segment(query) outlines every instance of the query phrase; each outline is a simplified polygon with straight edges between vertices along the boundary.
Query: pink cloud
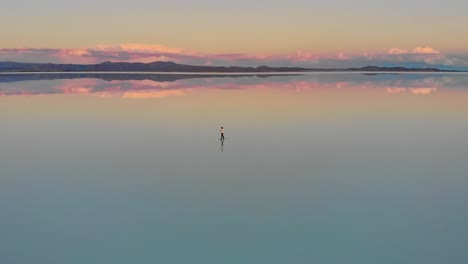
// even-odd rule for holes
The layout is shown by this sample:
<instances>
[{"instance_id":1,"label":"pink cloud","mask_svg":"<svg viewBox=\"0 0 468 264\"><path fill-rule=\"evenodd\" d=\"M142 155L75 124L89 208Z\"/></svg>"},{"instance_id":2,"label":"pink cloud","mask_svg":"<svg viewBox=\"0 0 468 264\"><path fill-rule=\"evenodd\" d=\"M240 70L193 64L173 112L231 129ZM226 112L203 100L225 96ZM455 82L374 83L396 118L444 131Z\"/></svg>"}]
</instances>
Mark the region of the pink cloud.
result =
<instances>
[{"instance_id":1,"label":"pink cloud","mask_svg":"<svg viewBox=\"0 0 468 264\"><path fill-rule=\"evenodd\" d=\"M77 79L75 80L71 80L65 81L61 84L54 87L54 89L59 91L64 94L86 94L90 93L97 84L97 80L93 79Z\"/></svg>"},{"instance_id":2,"label":"pink cloud","mask_svg":"<svg viewBox=\"0 0 468 264\"><path fill-rule=\"evenodd\" d=\"M57 57L61 62L68 63L85 63L89 64L97 62L96 58L86 49L61 49L63 50L59 50L54 54L52 54L52 56Z\"/></svg>"},{"instance_id":3,"label":"pink cloud","mask_svg":"<svg viewBox=\"0 0 468 264\"><path fill-rule=\"evenodd\" d=\"M319 59L321 57L318 55L313 53L300 50L297 50L295 54L289 55L287 55L287 58L293 61L297 61L302 62L306 61L315 60Z\"/></svg>"},{"instance_id":4,"label":"pink cloud","mask_svg":"<svg viewBox=\"0 0 468 264\"><path fill-rule=\"evenodd\" d=\"M141 62L146 63L156 61L174 61L180 63L208 65L214 65L217 63L234 65L240 60L256 62L261 65L267 62L312 63L317 63L321 61L333 60L338 61L349 61L359 59L373 60L374 59L385 59L385 54L358 54L350 55L340 52L337 54L319 54L308 51L298 50L291 54L278 54L274 55L256 54L237 53L225 54L213 54L197 52L186 49L170 47L154 44L123 44L115 46L105 45L98 45L94 47L74 49L0 49L0 57L9 55L24 56L30 56L31 54L42 55L44 60L50 60L51 57L57 58L58 62L67 63L97 63L107 61ZM438 55L440 52L430 47L418 47L412 50L408 50L395 48L388 51L386 55ZM404 57L398 57L399 60L404 61Z\"/></svg>"},{"instance_id":5,"label":"pink cloud","mask_svg":"<svg viewBox=\"0 0 468 264\"><path fill-rule=\"evenodd\" d=\"M437 88L435 87L430 87L426 88L410 88L410 92L413 94L418 95L425 95L430 94L437 91Z\"/></svg>"},{"instance_id":6,"label":"pink cloud","mask_svg":"<svg viewBox=\"0 0 468 264\"><path fill-rule=\"evenodd\" d=\"M324 91L345 92L358 91L356 92L369 91L383 93L422 96L437 92L441 87L445 87L447 83L451 83L454 80L443 78L435 78L431 77L417 80L388 80L356 82L351 80L338 82L326 80L305 80L297 79L286 82L277 82L274 78L261 80L261 82L252 78L253 83L248 83L233 81L229 78L221 82L217 78L205 79L198 79L195 83L191 80L180 80L172 82L162 82L150 80L116 80L108 81L97 79L78 79L64 80L52 90L48 89L42 90L36 87L20 86L15 85L15 89L9 89L10 85L3 87L0 82L0 93L7 96L14 95L40 95L61 94L87 96L93 96L105 98L112 97L118 97L128 99L154 99L187 95L194 91L210 89L223 90L230 90L235 89L263 91L267 93L274 89L282 92L286 91L305 92Z\"/></svg>"},{"instance_id":7,"label":"pink cloud","mask_svg":"<svg viewBox=\"0 0 468 264\"><path fill-rule=\"evenodd\" d=\"M119 62L137 62L148 63L156 61L172 61L177 63L197 65L228 66L259 66L263 65L278 66L333 68L363 67L369 65L386 65L390 64L413 67L415 62L419 64L468 67L468 59L463 55L451 56L446 56L434 48L422 46L411 49L394 48L384 52L380 52L356 54L348 54L341 52L334 54L320 54L312 51L300 50L291 53L275 54L225 53L204 53L182 48L178 48L155 44L121 44L119 45L97 45L93 47L88 47L72 49L40 49L28 48L0 49L0 61L8 61L54 63L77 63L82 64L101 63L106 61Z\"/></svg>"},{"instance_id":8,"label":"pink cloud","mask_svg":"<svg viewBox=\"0 0 468 264\"><path fill-rule=\"evenodd\" d=\"M64 53L65 51L67 55L74 56L91 56L91 53L88 51L84 49L74 49L70 50L63 50Z\"/></svg>"},{"instance_id":9,"label":"pink cloud","mask_svg":"<svg viewBox=\"0 0 468 264\"><path fill-rule=\"evenodd\" d=\"M345 54L346 53L341 52L339 54L338 52L337 59L342 60L348 60L351 58Z\"/></svg>"}]
</instances>

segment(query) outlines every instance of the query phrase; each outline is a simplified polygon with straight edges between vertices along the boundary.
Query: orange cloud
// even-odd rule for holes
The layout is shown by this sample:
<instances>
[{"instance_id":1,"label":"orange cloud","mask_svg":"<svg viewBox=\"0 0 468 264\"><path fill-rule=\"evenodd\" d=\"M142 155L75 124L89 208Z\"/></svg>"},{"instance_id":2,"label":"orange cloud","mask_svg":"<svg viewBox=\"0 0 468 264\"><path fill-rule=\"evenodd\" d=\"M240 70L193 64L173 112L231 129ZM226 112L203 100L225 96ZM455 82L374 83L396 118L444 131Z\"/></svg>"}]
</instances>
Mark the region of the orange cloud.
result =
<instances>
[{"instance_id":1,"label":"orange cloud","mask_svg":"<svg viewBox=\"0 0 468 264\"><path fill-rule=\"evenodd\" d=\"M150 90L145 90L143 91L131 91L125 92L122 96L123 98L136 99L143 99L158 98L162 98L170 96L181 96L186 94L184 91L180 90L168 90L164 91L158 90L148 91Z\"/></svg>"},{"instance_id":2,"label":"orange cloud","mask_svg":"<svg viewBox=\"0 0 468 264\"><path fill-rule=\"evenodd\" d=\"M127 83L130 84L135 88L136 87L144 87L161 88L165 88L169 87L173 85L173 83L169 82L162 82L150 80L135 80L117 81L114 80L109 82L117 84Z\"/></svg>"},{"instance_id":3,"label":"orange cloud","mask_svg":"<svg viewBox=\"0 0 468 264\"><path fill-rule=\"evenodd\" d=\"M416 47L415 49L409 50L397 48L390 49L387 53L387 54L394 55L416 54L436 55L440 54L440 51L433 49L435 48L429 47Z\"/></svg>"},{"instance_id":4,"label":"orange cloud","mask_svg":"<svg viewBox=\"0 0 468 264\"><path fill-rule=\"evenodd\" d=\"M62 92L65 94L87 94L91 92L92 90L92 88L86 87L73 87L69 88L66 88L62 89Z\"/></svg>"},{"instance_id":5,"label":"orange cloud","mask_svg":"<svg viewBox=\"0 0 468 264\"><path fill-rule=\"evenodd\" d=\"M430 47L418 47L412 50L413 55L414 54L440 54L440 52L439 51L434 49Z\"/></svg>"},{"instance_id":6,"label":"orange cloud","mask_svg":"<svg viewBox=\"0 0 468 264\"><path fill-rule=\"evenodd\" d=\"M386 91L391 94L403 93L410 92L411 94L418 95L427 95L437 91L437 87L417 87L413 88L399 87L390 87L386 88Z\"/></svg>"},{"instance_id":7,"label":"orange cloud","mask_svg":"<svg viewBox=\"0 0 468 264\"><path fill-rule=\"evenodd\" d=\"M430 94L437 91L437 88L433 87L429 88L411 88L410 91L412 94L419 95L425 95Z\"/></svg>"}]
</instances>

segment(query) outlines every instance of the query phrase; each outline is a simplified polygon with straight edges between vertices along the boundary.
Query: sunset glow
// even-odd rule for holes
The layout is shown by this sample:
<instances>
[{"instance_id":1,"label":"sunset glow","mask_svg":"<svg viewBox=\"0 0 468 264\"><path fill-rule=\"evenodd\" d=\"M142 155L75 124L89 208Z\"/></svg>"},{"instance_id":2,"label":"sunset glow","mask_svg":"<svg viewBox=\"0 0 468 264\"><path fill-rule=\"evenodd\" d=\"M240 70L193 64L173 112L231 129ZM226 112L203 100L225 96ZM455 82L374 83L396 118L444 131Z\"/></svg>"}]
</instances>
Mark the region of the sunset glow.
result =
<instances>
[{"instance_id":1,"label":"sunset glow","mask_svg":"<svg viewBox=\"0 0 468 264\"><path fill-rule=\"evenodd\" d=\"M108 61L142 62L167 61L199 65L263 65L282 66L297 65L311 67L357 67L369 65L392 65L422 67L443 67L451 69L468 69L468 36L464 33L468 18L463 10L468 10L467 2L457 0L441 3L434 1L417 2L357 0L352 2L336 1L318 3L299 0L285 2L271 1L266 5L242 1L220 3L210 0L193 2L160 0L156 1L138 0L131 3L119 1L96 1L85 0L76 5L66 1L49 0L41 4L35 4L25 11L21 2L7 1L0 11L0 23L7 26L10 21L22 21L11 27L2 27L0 34L0 61L75 63L97 63ZM41 13L40 19L35 18Z\"/></svg>"},{"instance_id":2,"label":"sunset glow","mask_svg":"<svg viewBox=\"0 0 468 264\"><path fill-rule=\"evenodd\" d=\"M267 0L1 0L0 13L0 264L375 264L468 264L468 0Z\"/></svg>"}]
</instances>

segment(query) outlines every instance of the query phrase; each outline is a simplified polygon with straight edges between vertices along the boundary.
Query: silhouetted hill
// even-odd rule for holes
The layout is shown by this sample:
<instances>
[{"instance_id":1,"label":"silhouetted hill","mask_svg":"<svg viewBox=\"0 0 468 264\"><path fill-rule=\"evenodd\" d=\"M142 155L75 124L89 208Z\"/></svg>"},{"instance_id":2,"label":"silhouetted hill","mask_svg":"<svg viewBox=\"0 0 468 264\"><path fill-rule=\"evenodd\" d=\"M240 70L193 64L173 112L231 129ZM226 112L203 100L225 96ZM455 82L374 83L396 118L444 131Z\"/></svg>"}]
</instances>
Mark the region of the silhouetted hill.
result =
<instances>
[{"instance_id":1,"label":"silhouetted hill","mask_svg":"<svg viewBox=\"0 0 468 264\"><path fill-rule=\"evenodd\" d=\"M201 66L181 64L171 62L158 61L150 63L107 62L96 64L63 64L39 63L0 62L0 72L171 72L194 73L257 73L280 72L323 72L346 71L390 72L451 72L435 68L417 68L395 67L388 67L368 66L360 68L330 69L314 69L298 67L277 67L261 66L257 67L223 66Z\"/></svg>"},{"instance_id":2,"label":"silhouetted hill","mask_svg":"<svg viewBox=\"0 0 468 264\"><path fill-rule=\"evenodd\" d=\"M177 72L200 73L207 73L212 72L226 73L261 72L296 72L307 71L307 69L298 67L270 67L266 66L254 67L246 67L232 66L228 67L220 66L198 66L182 64L178 64L173 62L169 62L157 61L158 62L146 63L109 62L97 64L53 64L49 63L45 64L39 63L0 62L0 72L10 72L14 71L21 72L115 72Z\"/></svg>"}]
</instances>

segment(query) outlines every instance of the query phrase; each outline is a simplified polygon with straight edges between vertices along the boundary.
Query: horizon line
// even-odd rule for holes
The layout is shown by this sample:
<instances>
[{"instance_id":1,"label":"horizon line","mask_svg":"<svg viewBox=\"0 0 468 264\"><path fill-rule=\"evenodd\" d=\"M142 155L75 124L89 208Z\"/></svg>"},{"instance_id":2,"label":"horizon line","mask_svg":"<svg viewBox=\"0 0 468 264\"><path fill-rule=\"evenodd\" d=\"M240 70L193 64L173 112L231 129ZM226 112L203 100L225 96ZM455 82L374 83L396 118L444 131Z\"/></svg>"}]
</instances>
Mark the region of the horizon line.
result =
<instances>
[{"instance_id":1,"label":"horizon line","mask_svg":"<svg viewBox=\"0 0 468 264\"><path fill-rule=\"evenodd\" d=\"M453 70L443 69L436 67L417 67L395 66L381 66L369 65L361 67L331 68L314 68L294 66L270 66L266 65L254 66L240 66L236 65L222 66L201 65L178 63L173 61L157 60L152 62L136 62L114 61L107 61L99 63L58 63L46 62L47 63L36 62L0 61L0 64L7 63L22 65L41 65L45 66L49 65L60 66L70 65L79 66L110 65L114 64L137 65L149 65L157 63L193 67L197 67L198 70L193 69L175 70L165 70L161 71L148 69L149 70L117 70L113 69L103 70L71 69L44 70L38 69L14 69L14 67L3 69L0 66L0 73L89 73L93 72L98 73L133 73L137 72L142 73L176 73L185 74L189 73L206 74L224 74L228 73L239 74L252 74L256 73L260 74L285 73L329 72L390 72L388 73L397 72L468 72L464 70ZM250 71L246 72L242 71L228 71L224 72L214 71L215 72L201 70L200 68L211 69L219 69L228 70L231 68L237 68L249 70L268 68L263 71L254 72ZM280 71L274 71L275 69Z\"/></svg>"}]
</instances>

